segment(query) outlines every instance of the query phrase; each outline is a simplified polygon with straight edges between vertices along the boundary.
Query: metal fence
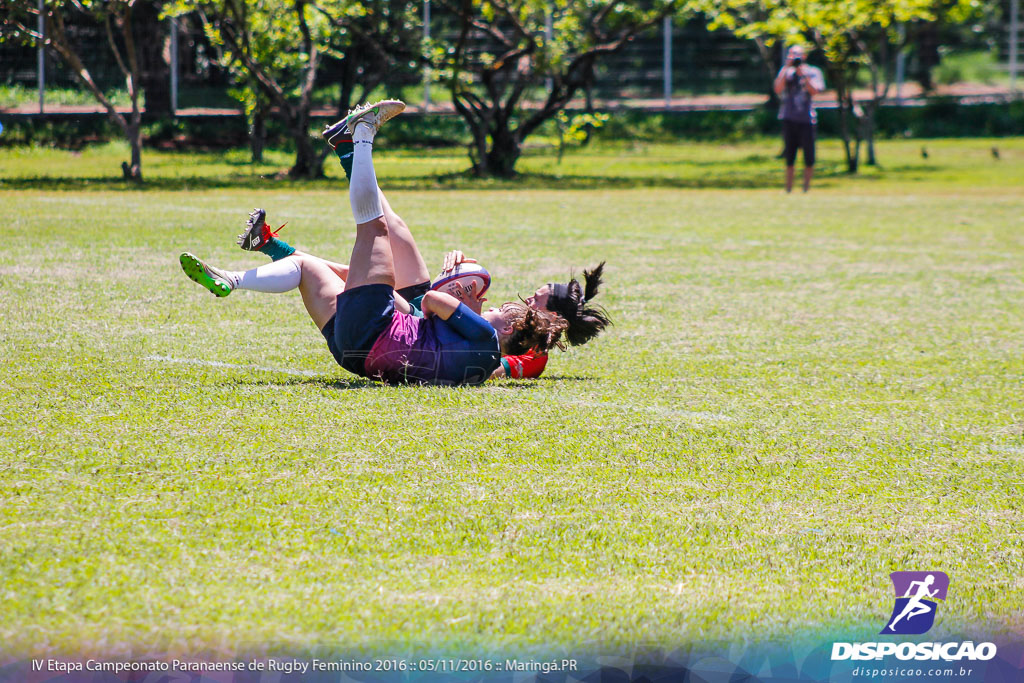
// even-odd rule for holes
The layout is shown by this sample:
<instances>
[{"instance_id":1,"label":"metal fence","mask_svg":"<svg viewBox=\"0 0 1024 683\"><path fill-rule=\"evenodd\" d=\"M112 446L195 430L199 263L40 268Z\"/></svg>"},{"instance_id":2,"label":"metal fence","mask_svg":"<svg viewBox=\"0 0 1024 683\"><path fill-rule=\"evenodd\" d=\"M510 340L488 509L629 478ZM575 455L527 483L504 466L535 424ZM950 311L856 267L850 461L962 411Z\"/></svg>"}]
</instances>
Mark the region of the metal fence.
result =
<instances>
[{"instance_id":1,"label":"metal fence","mask_svg":"<svg viewBox=\"0 0 1024 683\"><path fill-rule=\"evenodd\" d=\"M766 93L769 77L760 56L751 41L740 40L726 31L710 32L703 17L683 22L670 20L631 41L621 51L600 61L590 95L603 101L657 100L718 93ZM165 24L163 53L172 57L165 68L173 105L179 108L204 107L232 108L239 106L230 96L231 78L222 67L199 26L188 19ZM0 43L0 84L37 88L42 83L52 90L76 90L82 87L64 65L47 54L42 61L44 68L40 74L37 50ZM76 45L99 87L114 92L124 89L124 78L111 57L102 27L84 22L74 26ZM978 44L992 44L1010 75L1011 89L1016 90L1020 55L1024 44L1019 21L1019 0L1001 0L1004 20L999 26L989 27L987 34L978 38ZM394 92L406 91L406 97L415 102L431 96L428 88L424 93L422 74L405 72L394 74L384 82ZM331 106L329 90L337 81L338 62L326 59L318 79L324 92L320 96L322 106ZM434 88L433 99L436 105L441 94ZM434 9L433 22L444 21ZM423 6L429 11L429 0Z\"/></svg>"}]
</instances>

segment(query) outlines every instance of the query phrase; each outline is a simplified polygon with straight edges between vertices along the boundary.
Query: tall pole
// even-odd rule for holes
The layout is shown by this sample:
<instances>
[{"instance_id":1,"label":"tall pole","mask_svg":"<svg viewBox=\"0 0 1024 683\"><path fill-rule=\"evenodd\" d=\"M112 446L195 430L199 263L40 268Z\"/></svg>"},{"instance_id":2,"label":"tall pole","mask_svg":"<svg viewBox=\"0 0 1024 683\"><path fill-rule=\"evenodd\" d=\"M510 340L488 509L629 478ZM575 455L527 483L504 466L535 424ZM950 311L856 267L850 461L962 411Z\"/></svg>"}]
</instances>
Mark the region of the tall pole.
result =
<instances>
[{"instance_id":1,"label":"tall pole","mask_svg":"<svg viewBox=\"0 0 1024 683\"><path fill-rule=\"evenodd\" d=\"M426 111L430 109L430 84L431 74L430 65L424 66L423 81L423 88L424 92L423 105L423 110ZM431 11L430 0L424 0L423 13L423 35L425 43L430 40L430 35Z\"/></svg>"},{"instance_id":2,"label":"tall pole","mask_svg":"<svg viewBox=\"0 0 1024 683\"><path fill-rule=\"evenodd\" d=\"M39 114L44 113L45 73L45 39L44 0L38 0L38 9L39 13L37 25L37 30L40 35L40 39L37 52L37 74L38 94Z\"/></svg>"},{"instance_id":3,"label":"tall pole","mask_svg":"<svg viewBox=\"0 0 1024 683\"><path fill-rule=\"evenodd\" d=\"M553 8L548 4L546 8L545 25L545 46L550 54L551 47L551 43L553 36ZM545 85L548 92L551 92L553 88L553 81L550 76L545 79Z\"/></svg>"},{"instance_id":4,"label":"tall pole","mask_svg":"<svg viewBox=\"0 0 1024 683\"><path fill-rule=\"evenodd\" d=\"M1019 31L1019 0L1011 0L1010 14L1009 59L1010 87L1011 95L1015 96L1017 93L1016 81L1018 68L1018 49L1020 40Z\"/></svg>"},{"instance_id":5,"label":"tall pole","mask_svg":"<svg viewBox=\"0 0 1024 683\"><path fill-rule=\"evenodd\" d=\"M904 24L900 24L898 31L899 39L898 50L896 62L896 94L897 104L902 105L903 101L902 93L905 76L906 53L904 47L905 42L906 28Z\"/></svg>"},{"instance_id":6,"label":"tall pole","mask_svg":"<svg viewBox=\"0 0 1024 683\"><path fill-rule=\"evenodd\" d=\"M665 15L663 22L663 88L665 104L665 109L670 109L672 105L672 21L670 15Z\"/></svg>"},{"instance_id":7,"label":"tall pole","mask_svg":"<svg viewBox=\"0 0 1024 683\"><path fill-rule=\"evenodd\" d=\"M179 66L178 47L178 23L176 17L170 17L170 66L171 70L170 77L171 78L170 87L171 100L170 104L172 116L177 113L178 103Z\"/></svg>"}]
</instances>

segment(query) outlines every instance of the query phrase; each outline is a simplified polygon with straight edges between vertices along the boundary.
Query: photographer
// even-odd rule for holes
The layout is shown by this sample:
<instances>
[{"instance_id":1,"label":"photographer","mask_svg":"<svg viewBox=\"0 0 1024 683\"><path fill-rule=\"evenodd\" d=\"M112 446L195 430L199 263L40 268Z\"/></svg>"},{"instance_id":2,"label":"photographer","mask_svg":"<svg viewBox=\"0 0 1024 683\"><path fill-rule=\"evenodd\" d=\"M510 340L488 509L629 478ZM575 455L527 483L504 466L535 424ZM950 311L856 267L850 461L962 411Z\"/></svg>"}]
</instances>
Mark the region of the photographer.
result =
<instances>
[{"instance_id":1,"label":"photographer","mask_svg":"<svg viewBox=\"0 0 1024 683\"><path fill-rule=\"evenodd\" d=\"M794 178L794 166L798 148L803 150L804 160L803 192L809 190L815 159L816 115L813 105L813 95L824 90L825 85L821 70L805 63L805 51L800 45L793 45L788 50L786 62L774 82L774 89L781 99L779 117L783 122L784 155L786 166L786 193L791 192Z\"/></svg>"}]
</instances>

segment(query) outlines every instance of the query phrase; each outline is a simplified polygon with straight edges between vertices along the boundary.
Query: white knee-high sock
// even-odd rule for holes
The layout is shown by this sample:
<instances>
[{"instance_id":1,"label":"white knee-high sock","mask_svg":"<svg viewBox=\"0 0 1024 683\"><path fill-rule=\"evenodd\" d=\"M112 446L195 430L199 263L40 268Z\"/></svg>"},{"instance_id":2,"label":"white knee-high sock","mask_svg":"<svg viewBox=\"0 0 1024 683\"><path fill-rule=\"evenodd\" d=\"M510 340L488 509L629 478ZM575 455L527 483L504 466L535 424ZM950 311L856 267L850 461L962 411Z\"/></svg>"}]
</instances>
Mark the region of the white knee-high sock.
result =
<instances>
[{"instance_id":1,"label":"white knee-high sock","mask_svg":"<svg viewBox=\"0 0 1024 683\"><path fill-rule=\"evenodd\" d=\"M366 223L384 215L379 196L379 191L372 161L372 143L375 132L370 125L357 123L353 135L354 150L350 184L350 201L356 224Z\"/></svg>"},{"instance_id":2,"label":"white knee-high sock","mask_svg":"<svg viewBox=\"0 0 1024 683\"><path fill-rule=\"evenodd\" d=\"M244 289L267 293L281 293L289 291L298 287L301 280L301 268L297 259L293 258L286 258L243 272L229 273L236 281L235 288Z\"/></svg>"}]
</instances>

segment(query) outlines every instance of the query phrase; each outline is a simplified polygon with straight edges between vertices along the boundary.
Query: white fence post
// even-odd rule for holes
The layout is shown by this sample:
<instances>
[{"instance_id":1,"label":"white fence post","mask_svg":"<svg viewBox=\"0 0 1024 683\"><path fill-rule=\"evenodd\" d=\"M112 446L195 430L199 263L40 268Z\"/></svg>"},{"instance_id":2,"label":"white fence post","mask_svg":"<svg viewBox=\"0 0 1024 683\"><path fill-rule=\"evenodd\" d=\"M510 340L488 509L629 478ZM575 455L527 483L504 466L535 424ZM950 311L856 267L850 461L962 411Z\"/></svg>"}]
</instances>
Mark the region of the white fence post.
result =
<instances>
[{"instance_id":1,"label":"white fence post","mask_svg":"<svg viewBox=\"0 0 1024 683\"><path fill-rule=\"evenodd\" d=\"M553 36L553 9L550 4L546 6L545 25L545 46L550 52L550 46ZM553 80L550 76L545 79L545 84L546 90L550 93L553 89Z\"/></svg>"},{"instance_id":2,"label":"white fence post","mask_svg":"<svg viewBox=\"0 0 1024 683\"><path fill-rule=\"evenodd\" d=\"M903 88L905 77L905 71L906 57L905 44L906 28L904 24L900 24L898 31L899 39L898 50L896 64L896 96L897 104L902 106L903 102Z\"/></svg>"},{"instance_id":3,"label":"white fence post","mask_svg":"<svg viewBox=\"0 0 1024 683\"><path fill-rule=\"evenodd\" d=\"M665 109L671 109L672 103L672 20L670 15L665 15L663 22L663 89L665 105Z\"/></svg>"},{"instance_id":4,"label":"white fence post","mask_svg":"<svg viewBox=\"0 0 1024 683\"><path fill-rule=\"evenodd\" d=\"M178 108L179 63L178 52L178 23L176 17L170 17L170 80L170 106L172 115L176 115Z\"/></svg>"},{"instance_id":5,"label":"white fence post","mask_svg":"<svg viewBox=\"0 0 1024 683\"><path fill-rule=\"evenodd\" d=\"M38 7L39 13L37 25L38 31L41 37L39 43L37 53L37 75L38 95L39 113L44 114L45 74L45 39L44 0L38 0Z\"/></svg>"},{"instance_id":6,"label":"white fence post","mask_svg":"<svg viewBox=\"0 0 1024 683\"><path fill-rule=\"evenodd\" d=\"M431 76L429 64L424 68L423 81L424 96L423 99L423 111L428 111L430 107L430 80ZM425 41L430 41L430 33L431 11L430 0L424 0L423 13L423 36Z\"/></svg>"},{"instance_id":7,"label":"white fence post","mask_svg":"<svg viewBox=\"0 0 1024 683\"><path fill-rule=\"evenodd\" d=\"M1012 97L1017 94L1016 80L1018 69L1018 50L1020 38L1019 33L1019 0L1011 0L1010 11L1009 48L1009 60L1010 90Z\"/></svg>"}]
</instances>

